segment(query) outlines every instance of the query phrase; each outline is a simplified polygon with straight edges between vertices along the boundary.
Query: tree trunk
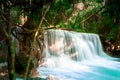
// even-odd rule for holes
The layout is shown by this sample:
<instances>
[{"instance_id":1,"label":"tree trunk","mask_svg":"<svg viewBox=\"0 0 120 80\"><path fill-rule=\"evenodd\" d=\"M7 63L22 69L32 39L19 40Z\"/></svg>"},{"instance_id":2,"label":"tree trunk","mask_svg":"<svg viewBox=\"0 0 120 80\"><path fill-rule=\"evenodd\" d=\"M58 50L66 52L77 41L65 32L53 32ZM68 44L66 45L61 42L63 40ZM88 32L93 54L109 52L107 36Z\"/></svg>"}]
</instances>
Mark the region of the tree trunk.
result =
<instances>
[{"instance_id":1,"label":"tree trunk","mask_svg":"<svg viewBox=\"0 0 120 80\"><path fill-rule=\"evenodd\" d=\"M15 51L12 39L11 37L7 39L8 51L8 64L9 78L11 80L15 80L16 79L15 70Z\"/></svg>"},{"instance_id":2,"label":"tree trunk","mask_svg":"<svg viewBox=\"0 0 120 80\"><path fill-rule=\"evenodd\" d=\"M12 38L11 34L12 36L11 32L11 28L12 26L10 18L10 9L8 9L10 8L6 9L5 16L7 20L7 22L5 22L6 26L6 29L5 26L2 26L3 29L5 34L6 34L6 41L8 49L8 56L7 54L8 60L8 70L9 76L9 80L15 80L16 79L15 70L15 51L13 42Z\"/></svg>"}]
</instances>

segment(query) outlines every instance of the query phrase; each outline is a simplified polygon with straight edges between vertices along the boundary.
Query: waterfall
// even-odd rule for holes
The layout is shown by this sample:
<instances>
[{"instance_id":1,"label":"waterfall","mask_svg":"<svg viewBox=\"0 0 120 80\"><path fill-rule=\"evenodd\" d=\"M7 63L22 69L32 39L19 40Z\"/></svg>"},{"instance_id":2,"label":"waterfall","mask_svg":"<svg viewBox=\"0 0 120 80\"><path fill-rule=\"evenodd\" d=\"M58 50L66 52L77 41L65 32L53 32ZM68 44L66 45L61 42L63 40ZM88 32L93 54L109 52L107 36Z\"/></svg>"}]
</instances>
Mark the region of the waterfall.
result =
<instances>
[{"instance_id":1,"label":"waterfall","mask_svg":"<svg viewBox=\"0 0 120 80\"><path fill-rule=\"evenodd\" d=\"M97 34L89 33L81 33L70 31L60 30L56 30L50 29L52 30L47 30L44 35L44 40L45 46L44 51L45 57L43 61L38 68L38 70L40 73L40 75L48 76L52 74L54 76L58 78L53 80L88 80L89 77L89 80L120 80L120 72L119 67L120 69L120 63L117 61L114 60L118 60L120 59L115 59L108 56L103 50L101 42L98 35Z\"/></svg>"},{"instance_id":2,"label":"waterfall","mask_svg":"<svg viewBox=\"0 0 120 80\"><path fill-rule=\"evenodd\" d=\"M80 33L61 30L52 30L54 29L47 31L45 34L45 51L44 49L47 58L55 56L60 56L65 55L63 56L68 56L73 59L78 61L94 58L99 56L106 57L108 56L104 53L102 46L98 35L96 34Z\"/></svg>"}]
</instances>

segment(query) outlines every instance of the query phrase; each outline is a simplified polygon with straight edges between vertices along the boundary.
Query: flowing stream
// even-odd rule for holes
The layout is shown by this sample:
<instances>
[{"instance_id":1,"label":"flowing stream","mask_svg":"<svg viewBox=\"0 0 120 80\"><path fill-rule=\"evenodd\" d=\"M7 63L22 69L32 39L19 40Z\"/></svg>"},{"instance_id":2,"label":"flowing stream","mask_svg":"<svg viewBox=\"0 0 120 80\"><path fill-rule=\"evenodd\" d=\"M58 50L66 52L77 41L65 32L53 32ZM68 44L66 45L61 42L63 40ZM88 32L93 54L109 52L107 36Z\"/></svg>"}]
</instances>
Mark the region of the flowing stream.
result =
<instances>
[{"instance_id":1,"label":"flowing stream","mask_svg":"<svg viewBox=\"0 0 120 80\"><path fill-rule=\"evenodd\" d=\"M70 31L60 30L52 30L54 29L46 31L44 39L45 41L45 46L44 51L45 57L43 62L37 69L39 73L39 75L43 77L44 78L53 78L48 80L120 80L120 64L119 59L110 57L104 52L98 35L97 34L83 33L79 33Z\"/></svg>"}]
</instances>

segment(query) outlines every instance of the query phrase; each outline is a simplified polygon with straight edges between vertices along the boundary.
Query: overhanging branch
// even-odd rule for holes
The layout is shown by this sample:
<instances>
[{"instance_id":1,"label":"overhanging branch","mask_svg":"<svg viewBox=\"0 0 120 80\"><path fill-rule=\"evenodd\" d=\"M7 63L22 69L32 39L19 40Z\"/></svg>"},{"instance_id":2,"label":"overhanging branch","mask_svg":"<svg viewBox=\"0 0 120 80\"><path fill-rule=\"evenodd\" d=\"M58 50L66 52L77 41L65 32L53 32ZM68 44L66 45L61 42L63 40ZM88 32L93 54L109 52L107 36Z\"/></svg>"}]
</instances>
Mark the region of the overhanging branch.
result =
<instances>
[{"instance_id":1,"label":"overhanging branch","mask_svg":"<svg viewBox=\"0 0 120 80\"><path fill-rule=\"evenodd\" d=\"M104 6L102 7L98 10L98 11L93 14L89 16L85 19L80 22L83 23L92 17L97 14L104 8L106 7Z\"/></svg>"}]
</instances>

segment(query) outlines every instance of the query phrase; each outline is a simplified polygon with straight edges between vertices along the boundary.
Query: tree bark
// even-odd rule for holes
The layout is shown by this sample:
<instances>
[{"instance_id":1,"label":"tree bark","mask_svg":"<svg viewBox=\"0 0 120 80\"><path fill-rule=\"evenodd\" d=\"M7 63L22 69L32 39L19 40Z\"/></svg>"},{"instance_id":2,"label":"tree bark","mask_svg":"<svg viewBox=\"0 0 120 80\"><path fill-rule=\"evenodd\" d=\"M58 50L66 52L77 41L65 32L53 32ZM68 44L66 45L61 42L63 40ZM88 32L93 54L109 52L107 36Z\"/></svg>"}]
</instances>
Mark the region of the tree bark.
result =
<instances>
[{"instance_id":1,"label":"tree bark","mask_svg":"<svg viewBox=\"0 0 120 80\"><path fill-rule=\"evenodd\" d=\"M5 25L2 25L2 28L5 35L6 36L6 43L7 43L7 47L8 47L8 54L7 54L7 57L8 57L8 73L9 73L9 80L15 80L16 79L16 75L15 75L15 49L14 49L14 44L13 44L12 36L11 36L12 34L11 34L11 26L12 24L10 23L11 21L10 21L10 9L8 8L8 9L5 9L5 13L4 13L5 15L3 17L6 18L7 21L4 21L4 23ZM4 17L5 16L5 17Z\"/></svg>"},{"instance_id":2,"label":"tree bark","mask_svg":"<svg viewBox=\"0 0 120 80\"><path fill-rule=\"evenodd\" d=\"M8 64L9 78L11 80L15 80L16 79L15 70L15 52L13 42L11 37L10 36L7 40L8 50Z\"/></svg>"}]
</instances>

